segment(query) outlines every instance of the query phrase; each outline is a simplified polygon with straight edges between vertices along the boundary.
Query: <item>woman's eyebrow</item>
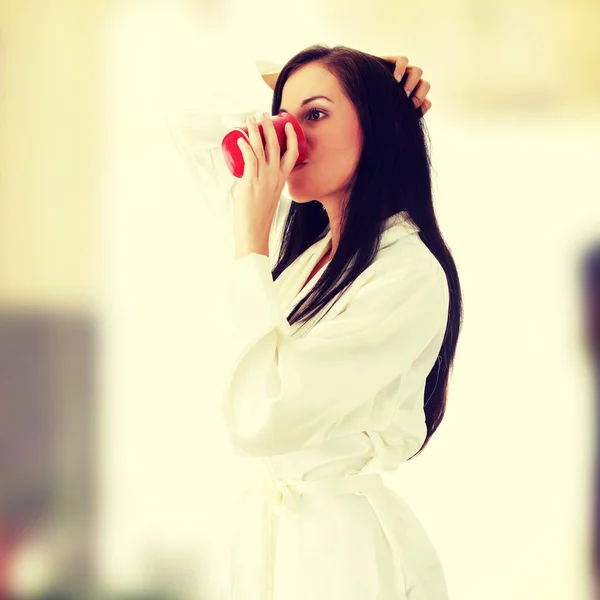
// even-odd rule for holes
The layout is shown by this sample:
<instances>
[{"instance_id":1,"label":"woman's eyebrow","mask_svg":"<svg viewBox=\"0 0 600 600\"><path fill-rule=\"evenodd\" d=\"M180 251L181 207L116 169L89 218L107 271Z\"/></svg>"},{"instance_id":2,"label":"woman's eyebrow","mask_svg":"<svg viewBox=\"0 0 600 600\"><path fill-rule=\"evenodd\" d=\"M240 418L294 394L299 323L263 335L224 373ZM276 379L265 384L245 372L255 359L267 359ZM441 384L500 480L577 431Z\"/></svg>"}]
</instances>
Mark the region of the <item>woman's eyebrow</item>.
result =
<instances>
[{"instance_id":1,"label":"woman's eyebrow","mask_svg":"<svg viewBox=\"0 0 600 600\"><path fill-rule=\"evenodd\" d=\"M313 96L302 101L301 106L304 106L314 100L322 98L327 100L333 104L334 103L331 99L326 96L320 95L316 96ZM280 112L288 112L288 111L284 109L280 109Z\"/></svg>"}]
</instances>

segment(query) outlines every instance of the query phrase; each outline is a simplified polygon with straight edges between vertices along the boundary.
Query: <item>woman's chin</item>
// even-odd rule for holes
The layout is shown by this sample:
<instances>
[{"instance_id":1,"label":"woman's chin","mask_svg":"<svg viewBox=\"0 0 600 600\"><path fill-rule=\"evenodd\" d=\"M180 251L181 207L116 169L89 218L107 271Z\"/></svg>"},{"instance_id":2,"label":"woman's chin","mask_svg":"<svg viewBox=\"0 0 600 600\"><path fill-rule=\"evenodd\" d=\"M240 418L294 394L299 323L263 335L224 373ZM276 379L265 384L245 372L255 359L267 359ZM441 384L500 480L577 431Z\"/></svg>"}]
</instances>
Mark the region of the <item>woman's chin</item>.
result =
<instances>
[{"instance_id":1,"label":"woman's chin","mask_svg":"<svg viewBox=\"0 0 600 600\"><path fill-rule=\"evenodd\" d=\"M306 203L314 201L314 195L310 195L302 193L296 190L294 190L294 186L288 186L288 194L290 199L297 203Z\"/></svg>"}]
</instances>

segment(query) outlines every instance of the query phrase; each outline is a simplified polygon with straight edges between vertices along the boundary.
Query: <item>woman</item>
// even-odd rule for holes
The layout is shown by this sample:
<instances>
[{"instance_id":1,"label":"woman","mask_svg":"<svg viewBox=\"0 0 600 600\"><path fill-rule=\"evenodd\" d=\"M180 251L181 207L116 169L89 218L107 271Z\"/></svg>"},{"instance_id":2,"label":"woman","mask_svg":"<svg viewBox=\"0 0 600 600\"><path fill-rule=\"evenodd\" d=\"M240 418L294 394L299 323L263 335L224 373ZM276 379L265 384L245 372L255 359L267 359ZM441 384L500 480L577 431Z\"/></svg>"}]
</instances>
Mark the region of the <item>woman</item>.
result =
<instances>
[{"instance_id":1,"label":"woman","mask_svg":"<svg viewBox=\"0 0 600 600\"><path fill-rule=\"evenodd\" d=\"M245 162L244 176L232 186L230 197L235 245L229 317L240 344L221 405L234 450L266 473L241 499L235 514L231 568L224 600L446 600L448 596L442 564L424 529L403 499L384 484L380 473L394 470L423 449L443 418L449 373L455 352L462 313L461 292L455 264L437 226L432 200L429 156L421 117L427 105L417 108L393 76L399 65L349 48L316 45L298 53L283 68L275 81L271 114L286 110L299 120L308 141L307 166L291 171L298 157L296 134L287 132L287 152L281 157L271 121L263 120L266 143L264 149L256 125L249 121L250 143L242 146ZM290 199L281 194L287 182Z\"/></svg>"}]
</instances>

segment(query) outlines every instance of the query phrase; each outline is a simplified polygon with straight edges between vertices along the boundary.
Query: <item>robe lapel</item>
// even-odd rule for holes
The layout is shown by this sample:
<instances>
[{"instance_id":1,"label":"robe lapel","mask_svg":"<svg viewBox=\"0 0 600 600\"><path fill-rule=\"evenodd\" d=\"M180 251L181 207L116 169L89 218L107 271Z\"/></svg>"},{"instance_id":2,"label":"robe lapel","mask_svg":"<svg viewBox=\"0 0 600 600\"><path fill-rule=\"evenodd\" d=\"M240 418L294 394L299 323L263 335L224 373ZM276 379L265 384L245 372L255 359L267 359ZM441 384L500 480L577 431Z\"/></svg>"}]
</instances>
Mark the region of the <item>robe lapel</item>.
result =
<instances>
[{"instance_id":1,"label":"robe lapel","mask_svg":"<svg viewBox=\"0 0 600 600\"><path fill-rule=\"evenodd\" d=\"M296 259L280 276L277 282L277 293L280 306L287 316L299 300L309 292L319 279L317 275L302 289L308 277L328 249L331 239L331 231L328 231L324 238L315 243ZM395 214L387 220L385 229L381 242L381 247L383 248L404 236L414 233L418 233L419 229L408 221L405 211Z\"/></svg>"}]
</instances>

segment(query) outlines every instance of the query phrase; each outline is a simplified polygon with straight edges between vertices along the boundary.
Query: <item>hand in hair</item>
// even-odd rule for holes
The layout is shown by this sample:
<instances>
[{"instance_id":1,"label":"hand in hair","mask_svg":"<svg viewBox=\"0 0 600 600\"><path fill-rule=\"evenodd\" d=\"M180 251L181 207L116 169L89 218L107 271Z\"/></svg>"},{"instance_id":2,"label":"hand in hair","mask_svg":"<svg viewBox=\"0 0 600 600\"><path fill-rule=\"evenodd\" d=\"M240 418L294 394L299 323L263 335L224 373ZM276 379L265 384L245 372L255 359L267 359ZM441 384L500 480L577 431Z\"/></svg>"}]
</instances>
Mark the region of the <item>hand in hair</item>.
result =
<instances>
[{"instance_id":1,"label":"hand in hair","mask_svg":"<svg viewBox=\"0 0 600 600\"><path fill-rule=\"evenodd\" d=\"M431 108L432 104L430 100L426 98L431 86L429 82L421 78L423 74L423 70L420 67L408 65L408 58L404 56L384 56L379 57L394 64L395 68L394 73L395 78L400 84L405 77L404 88L409 98L412 93L412 100L416 109L420 110L422 117Z\"/></svg>"}]
</instances>

